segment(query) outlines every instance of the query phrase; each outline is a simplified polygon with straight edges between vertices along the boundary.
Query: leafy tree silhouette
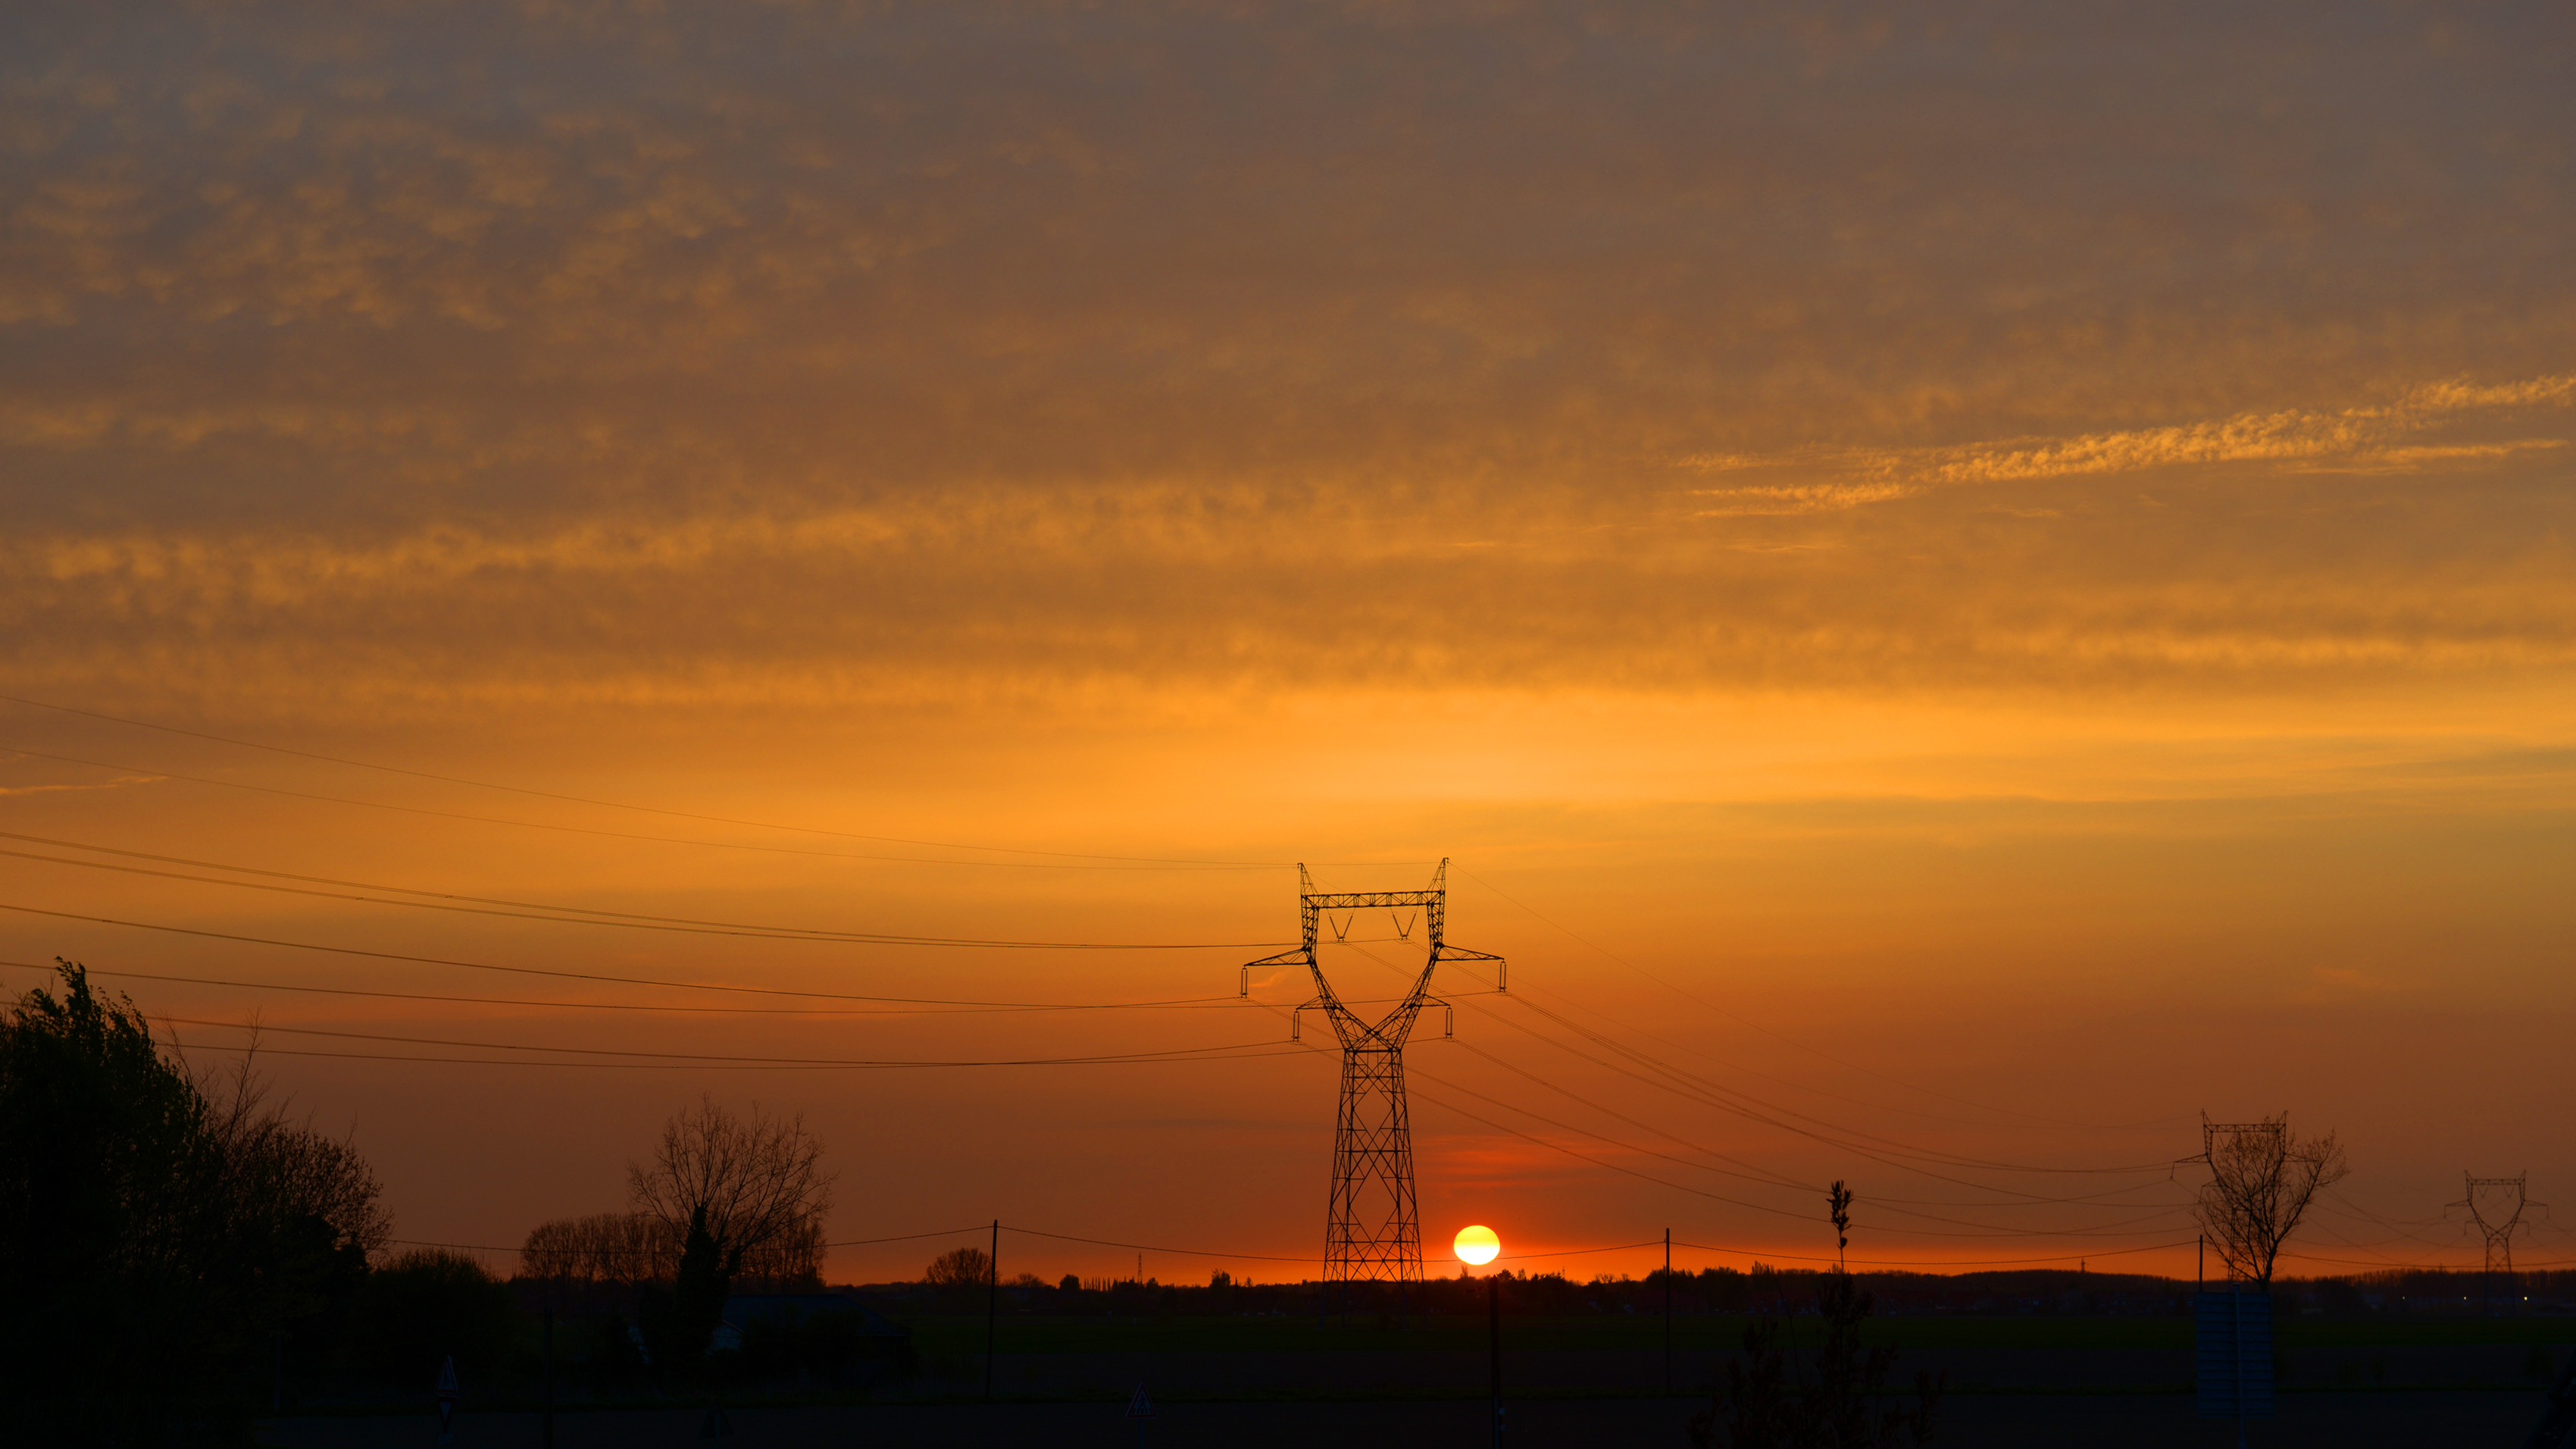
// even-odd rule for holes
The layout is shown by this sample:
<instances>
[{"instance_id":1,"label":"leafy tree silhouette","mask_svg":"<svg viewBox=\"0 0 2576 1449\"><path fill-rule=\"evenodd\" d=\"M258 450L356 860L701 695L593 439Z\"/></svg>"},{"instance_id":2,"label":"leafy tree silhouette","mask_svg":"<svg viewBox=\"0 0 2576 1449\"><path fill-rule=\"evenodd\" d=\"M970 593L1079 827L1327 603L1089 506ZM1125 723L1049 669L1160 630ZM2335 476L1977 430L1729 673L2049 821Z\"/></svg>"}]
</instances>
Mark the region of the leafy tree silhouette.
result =
<instances>
[{"instance_id":1,"label":"leafy tree silhouette","mask_svg":"<svg viewBox=\"0 0 2576 1449\"><path fill-rule=\"evenodd\" d=\"M227 1081L201 1081L158 1045L130 999L97 994L80 964L57 959L60 994L33 989L0 1007L0 1305L0 1402L7 1403L9 1443L146 1443L168 1438L246 1438L254 1384L265 1386L281 1342L336 1330L388 1229L375 1178L355 1149L284 1119L246 1066Z\"/></svg>"},{"instance_id":2,"label":"leafy tree silhouette","mask_svg":"<svg viewBox=\"0 0 2576 1449\"><path fill-rule=\"evenodd\" d=\"M687 1382L702 1364L740 1264L741 1250L722 1248L708 1229L706 1209L702 1206L692 1212L676 1279L670 1288L645 1287L638 1306L639 1321L656 1374L674 1389Z\"/></svg>"}]
</instances>

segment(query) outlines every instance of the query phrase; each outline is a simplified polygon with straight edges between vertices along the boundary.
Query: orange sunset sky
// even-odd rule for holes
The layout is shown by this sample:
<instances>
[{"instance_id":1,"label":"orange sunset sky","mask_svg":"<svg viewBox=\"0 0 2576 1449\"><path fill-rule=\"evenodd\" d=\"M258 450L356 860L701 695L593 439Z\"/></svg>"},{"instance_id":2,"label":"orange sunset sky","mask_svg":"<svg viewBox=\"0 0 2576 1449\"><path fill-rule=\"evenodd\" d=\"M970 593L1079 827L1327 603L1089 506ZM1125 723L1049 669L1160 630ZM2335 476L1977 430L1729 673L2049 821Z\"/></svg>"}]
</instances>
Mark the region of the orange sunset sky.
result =
<instances>
[{"instance_id":1,"label":"orange sunset sky","mask_svg":"<svg viewBox=\"0 0 2576 1449\"><path fill-rule=\"evenodd\" d=\"M697 1094L804 1113L837 1166L835 1242L1004 1222L1130 1244L1159 1279L1312 1277L1321 1245L1336 1066L1286 1027L1304 982L1236 969L1295 938L1298 860L1329 890L1414 889L1451 857L1450 938L1511 959L1509 995L1444 967L1458 1037L1429 1017L1409 1056L1425 1240L1491 1222L1520 1267L1643 1272L1668 1227L1690 1267L1830 1254L1822 1185L1854 1183L1856 1259L1924 1265L2071 1261L2189 1275L2199 1113L2339 1130L2354 1162L2285 1272L2481 1261L2455 1210L2464 1169L2576 1196L2564 1122L2576 842L2576 21L2560 7L1515 5L528 5L12 6L0 53L0 987L33 988L57 954L107 973L209 1069L234 1060L253 1018L276 1086L377 1164L401 1239L507 1248L543 1218L623 1207L624 1166ZM762 927L1115 949L857 943L437 909L436 894ZM1345 996L1387 998L1421 951L1366 918L1325 960ZM1135 1252L1011 1235L1001 1271L1130 1273ZM948 1239L836 1247L834 1280L911 1277ZM2516 1260L2576 1261L2570 1229L2544 1221Z\"/></svg>"}]
</instances>

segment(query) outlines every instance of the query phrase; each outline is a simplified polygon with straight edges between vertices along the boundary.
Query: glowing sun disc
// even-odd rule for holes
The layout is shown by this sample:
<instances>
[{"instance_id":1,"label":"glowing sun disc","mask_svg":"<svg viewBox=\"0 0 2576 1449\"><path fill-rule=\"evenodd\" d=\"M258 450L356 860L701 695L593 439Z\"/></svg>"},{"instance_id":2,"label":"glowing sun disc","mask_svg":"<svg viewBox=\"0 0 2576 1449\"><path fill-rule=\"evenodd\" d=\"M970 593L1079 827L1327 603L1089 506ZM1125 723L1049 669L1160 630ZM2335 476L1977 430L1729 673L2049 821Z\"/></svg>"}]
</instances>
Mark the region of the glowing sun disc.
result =
<instances>
[{"instance_id":1,"label":"glowing sun disc","mask_svg":"<svg viewBox=\"0 0 2576 1449\"><path fill-rule=\"evenodd\" d=\"M1480 1225L1470 1225L1458 1231L1453 1244L1453 1250L1459 1259L1471 1265L1483 1265L1492 1261L1498 1256L1500 1247L1499 1237L1491 1228Z\"/></svg>"}]
</instances>

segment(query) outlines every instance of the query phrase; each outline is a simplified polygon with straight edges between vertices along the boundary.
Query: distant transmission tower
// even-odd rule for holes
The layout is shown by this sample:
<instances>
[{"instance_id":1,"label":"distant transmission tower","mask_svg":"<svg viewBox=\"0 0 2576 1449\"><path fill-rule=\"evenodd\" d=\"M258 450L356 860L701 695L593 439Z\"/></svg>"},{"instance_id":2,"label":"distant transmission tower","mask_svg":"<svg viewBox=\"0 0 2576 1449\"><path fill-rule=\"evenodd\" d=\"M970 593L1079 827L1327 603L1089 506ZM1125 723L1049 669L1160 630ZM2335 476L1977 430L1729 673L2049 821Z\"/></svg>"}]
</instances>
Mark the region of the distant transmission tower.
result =
<instances>
[{"instance_id":1,"label":"distant transmission tower","mask_svg":"<svg viewBox=\"0 0 2576 1449\"><path fill-rule=\"evenodd\" d=\"M1292 1013L1292 1038L1298 1034L1303 1010L1318 1009L1330 1020L1343 1052L1325 1262L1325 1282L1420 1282L1424 1274L1401 1053L1419 1014L1427 1005L1443 1004L1454 1030L1454 1008L1429 993L1434 973L1443 960L1496 962L1498 990L1505 985L1503 957L1448 945L1445 940L1445 880L1448 861L1443 858L1427 890L1359 893L1318 893L1303 863L1299 865L1301 944L1298 948L1248 963L1242 969L1238 990L1247 996L1252 968L1301 964L1309 970L1317 995ZM1427 932L1427 962L1403 999L1375 1024L1362 1020L1337 997L1316 959L1320 927L1332 912L1346 913L1334 929L1334 940L1347 940L1359 911L1387 910L1398 940L1409 939L1417 924ZM1408 907L1416 913L1408 920L1393 914Z\"/></svg>"},{"instance_id":2,"label":"distant transmission tower","mask_svg":"<svg viewBox=\"0 0 2576 1449\"><path fill-rule=\"evenodd\" d=\"M2490 1275L2513 1272L2510 1250L2511 1238L2520 1226L2525 1208L2546 1206L2527 1200L2527 1173L2511 1178L2477 1178L2464 1172L2466 1190L2463 1202L2452 1205L2466 1208L2485 1239L2485 1271Z\"/></svg>"}]
</instances>

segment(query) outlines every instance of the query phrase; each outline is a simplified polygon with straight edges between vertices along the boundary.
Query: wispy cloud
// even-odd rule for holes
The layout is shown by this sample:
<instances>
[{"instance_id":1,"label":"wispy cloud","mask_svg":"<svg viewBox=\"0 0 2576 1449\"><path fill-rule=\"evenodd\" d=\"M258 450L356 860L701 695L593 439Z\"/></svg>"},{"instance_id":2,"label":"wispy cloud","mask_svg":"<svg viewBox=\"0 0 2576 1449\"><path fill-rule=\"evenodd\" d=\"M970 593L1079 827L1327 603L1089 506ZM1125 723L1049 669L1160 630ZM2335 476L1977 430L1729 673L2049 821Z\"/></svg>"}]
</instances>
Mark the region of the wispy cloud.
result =
<instances>
[{"instance_id":1,"label":"wispy cloud","mask_svg":"<svg viewBox=\"0 0 2576 1449\"><path fill-rule=\"evenodd\" d=\"M1937 448L1798 450L1771 456L1748 454L1685 454L1671 459L1672 466L1706 474L1799 469L1855 480L1692 490L1694 497L1711 500L1701 515L1834 512L1945 487L2131 473L2191 466L2274 464L2323 471L2387 472L2494 459L2567 446L2565 438L2545 437L2450 443L2414 443L2407 440L2470 415L2493 415L2565 407L2576 398L2576 375L2553 375L2497 384L2449 381L2409 388L2395 404L2238 414L2215 420L2051 438L2017 438Z\"/></svg>"}]
</instances>

